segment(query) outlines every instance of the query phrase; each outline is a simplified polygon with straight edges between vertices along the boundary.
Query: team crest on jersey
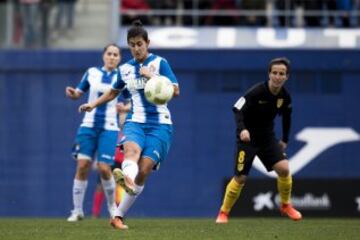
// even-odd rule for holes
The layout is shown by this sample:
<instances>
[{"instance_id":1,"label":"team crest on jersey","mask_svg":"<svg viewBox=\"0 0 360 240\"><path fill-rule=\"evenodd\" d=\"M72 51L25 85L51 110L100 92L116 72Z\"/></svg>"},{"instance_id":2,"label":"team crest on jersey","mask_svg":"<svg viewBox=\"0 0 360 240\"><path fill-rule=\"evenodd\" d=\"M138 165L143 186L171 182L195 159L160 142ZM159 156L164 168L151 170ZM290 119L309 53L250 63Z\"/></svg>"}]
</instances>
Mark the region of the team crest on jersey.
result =
<instances>
[{"instance_id":1,"label":"team crest on jersey","mask_svg":"<svg viewBox=\"0 0 360 240\"><path fill-rule=\"evenodd\" d=\"M156 68L152 63L149 67L149 69L151 73L155 73L156 72Z\"/></svg>"},{"instance_id":2,"label":"team crest on jersey","mask_svg":"<svg viewBox=\"0 0 360 240\"><path fill-rule=\"evenodd\" d=\"M277 100L277 108L279 108L283 105L284 99L280 98L278 99Z\"/></svg>"}]
</instances>

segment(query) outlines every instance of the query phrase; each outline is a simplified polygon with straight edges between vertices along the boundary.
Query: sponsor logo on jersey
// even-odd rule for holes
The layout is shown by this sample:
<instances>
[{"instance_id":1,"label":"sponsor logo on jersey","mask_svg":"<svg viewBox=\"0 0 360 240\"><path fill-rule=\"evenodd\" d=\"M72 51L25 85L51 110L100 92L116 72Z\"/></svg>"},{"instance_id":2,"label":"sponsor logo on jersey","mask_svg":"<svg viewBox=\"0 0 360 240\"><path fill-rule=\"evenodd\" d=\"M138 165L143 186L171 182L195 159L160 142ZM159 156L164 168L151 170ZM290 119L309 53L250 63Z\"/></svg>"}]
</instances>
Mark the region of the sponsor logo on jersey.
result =
<instances>
[{"instance_id":1,"label":"sponsor logo on jersey","mask_svg":"<svg viewBox=\"0 0 360 240\"><path fill-rule=\"evenodd\" d=\"M127 81L126 82L127 87L129 90L133 90L144 89L147 79L144 77L139 77L141 78L134 79L130 79Z\"/></svg>"},{"instance_id":2,"label":"sponsor logo on jersey","mask_svg":"<svg viewBox=\"0 0 360 240\"><path fill-rule=\"evenodd\" d=\"M152 63L149 67L149 69L151 73L155 73L156 72L156 68Z\"/></svg>"}]
</instances>

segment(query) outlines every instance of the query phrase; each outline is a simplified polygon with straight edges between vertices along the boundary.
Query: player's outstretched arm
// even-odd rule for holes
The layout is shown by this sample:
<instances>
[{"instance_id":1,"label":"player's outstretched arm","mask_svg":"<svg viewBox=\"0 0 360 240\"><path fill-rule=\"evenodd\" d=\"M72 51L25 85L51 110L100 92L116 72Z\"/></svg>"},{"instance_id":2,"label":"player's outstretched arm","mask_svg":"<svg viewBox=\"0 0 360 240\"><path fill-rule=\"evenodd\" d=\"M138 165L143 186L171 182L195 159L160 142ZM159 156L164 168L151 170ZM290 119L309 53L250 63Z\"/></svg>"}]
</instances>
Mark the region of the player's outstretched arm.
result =
<instances>
[{"instance_id":1,"label":"player's outstretched arm","mask_svg":"<svg viewBox=\"0 0 360 240\"><path fill-rule=\"evenodd\" d=\"M89 112L91 111L98 106L110 101L116 98L120 91L115 89L111 89L107 91L102 95L94 101L89 103L83 104L79 107L79 112Z\"/></svg>"},{"instance_id":2,"label":"player's outstretched arm","mask_svg":"<svg viewBox=\"0 0 360 240\"><path fill-rule=\"evenodd\" d=\"M70 98L71 99L76 100L78 99L82 96L82 92L81 92L70 86L67 86L65 90L65 92L66 96Z\"/></svg>"}]
</instances>

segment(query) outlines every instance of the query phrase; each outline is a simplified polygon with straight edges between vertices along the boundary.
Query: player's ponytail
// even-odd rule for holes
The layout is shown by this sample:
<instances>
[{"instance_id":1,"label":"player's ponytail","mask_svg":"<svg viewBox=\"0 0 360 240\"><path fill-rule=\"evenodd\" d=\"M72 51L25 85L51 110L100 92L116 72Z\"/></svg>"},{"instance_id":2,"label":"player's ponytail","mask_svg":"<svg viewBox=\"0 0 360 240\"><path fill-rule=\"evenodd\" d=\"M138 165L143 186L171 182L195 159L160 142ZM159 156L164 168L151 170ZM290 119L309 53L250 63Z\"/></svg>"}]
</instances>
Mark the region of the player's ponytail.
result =
<instances>
[{"instance_id":1,"label":"player's ponytail","mask_svg":"<svg viewBox=\"0 0 360 240\"><path fill-rule=\"evenodd\" d=\"M127 36L127 40L129 43L129 39L132 38L139 37L139 36L143 38L146 42L150 39L148 39L148 34L144 27L143 26L142 22L139 20L135 20L132 22L132 26L128 29Z\"/></svg>"},{"instance_id":2,"label":"player's ponytail","mask_svg":"<svg viewBox=\"0 0 360 240\"><path fill-rule=\"evenodd\" d=\"M134 20L132 23L132 26L139 27L143 27L143 25L141 21L142 20L136 19L138 20Z\"/></svg>"}]
</instances>

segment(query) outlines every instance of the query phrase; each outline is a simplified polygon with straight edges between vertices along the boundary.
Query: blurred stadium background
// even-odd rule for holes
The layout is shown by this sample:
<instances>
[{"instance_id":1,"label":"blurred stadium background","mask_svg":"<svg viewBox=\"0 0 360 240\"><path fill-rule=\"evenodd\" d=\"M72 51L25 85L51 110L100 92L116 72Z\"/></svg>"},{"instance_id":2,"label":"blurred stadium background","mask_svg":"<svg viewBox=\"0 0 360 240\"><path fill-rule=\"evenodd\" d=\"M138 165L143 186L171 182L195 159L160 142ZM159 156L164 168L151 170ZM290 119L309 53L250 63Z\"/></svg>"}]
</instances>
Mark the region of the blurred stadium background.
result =
<instances>
[{"instance_id":1,"label":"blurred stadium background","mask_svg":"<svg viewBox=\"0 0 360 240\"><path fill-rule=\"evenodd\" d=\"M234 122L231 109L235 101L254 83L267 80L267 64L273 57L286 56L292 61L291 77L287 85L293 95L294 107L292 133L288 154L295 179L293 204L304 213L305 217L317 216L360 217L360 160L358 150L360 146L360 81L359 0L179 0L175 1L135 0L79 0L74 2L74 22L68 25L58 22L60 8L68 6L62 1L30 1L32 6L25 6L25 1L1 0L0 8L0 217L66 217L72 207L71 192L75 164L70 154L76 130L81 119L76 109L86 98L74 103L65 97L64 90L67 85L76 85L88 66L100 65L102 47L109 42L117 42L123 49L123 62L131 57L126 48L126 29L132 19L140 18L149 29L152 51L168 59L181 84L181 97L170 103L175 123L175 137L169 157L160 170L151 177L142 195L129 214L138 217L215 217L220 206L225 181L232 175L234 147ZM239 216L278 216L275 181L256 164L251 173L251 177L232 215ZM96 180L92 175L85 200L86 214L90 215L92 193ZM24 9L28 7L35 12L26 16Z\"/></svg>"}]
</instances>

